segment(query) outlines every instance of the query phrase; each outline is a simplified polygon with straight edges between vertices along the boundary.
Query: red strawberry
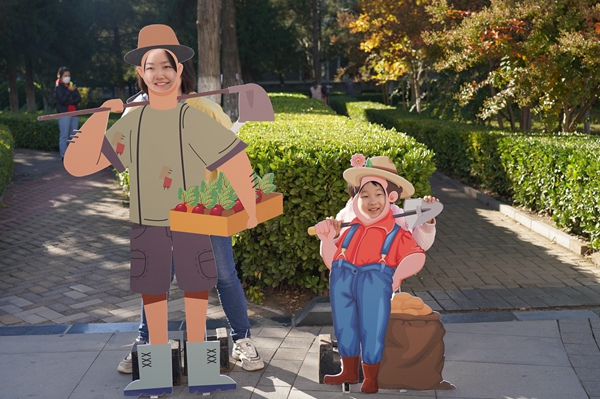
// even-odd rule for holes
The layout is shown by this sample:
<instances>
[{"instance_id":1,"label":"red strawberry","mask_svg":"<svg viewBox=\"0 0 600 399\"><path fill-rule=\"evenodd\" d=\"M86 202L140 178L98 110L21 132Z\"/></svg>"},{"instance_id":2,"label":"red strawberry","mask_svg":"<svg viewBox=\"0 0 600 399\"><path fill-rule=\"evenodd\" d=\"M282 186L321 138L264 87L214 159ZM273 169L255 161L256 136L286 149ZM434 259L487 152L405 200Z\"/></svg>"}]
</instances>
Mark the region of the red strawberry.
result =
<instances>
[{"instance_id":1,"label":"red strawberry","mask_svg":"<svg viewBox=\"0 0 600 399\"><path fill-rule=\"evenodd\" d=\"M236 213L241 211L245 208L244 207L242 203L239 198L237 200L236 198L235 204L232 209L233 209Z\"/></svg>"},{"instance_id":2,"label":"red strawberry","mask_svg":"<svg viewBox=\"0 0 600 399\"><path fill-rule=\"evenodd\" d=\"M222 213L224 208L220 205L216 205L211 209L210 214L214 216L222 216Z\"/></svg>"},{"instance_id":3,"label":"red strawberry","mask_svg":"<svg viewBox=\"0 0 600 399\"><path fill-rule=\"evenodd\" d=\"M183 212L187 212L187 205L184 203L180 203L173 209L176 211Z\"/></svg>"},{"instance_id":4,"label":"red strawberry","mask_svg":"<svg viewBox=\"0 0 600 399\"><path fill-rule=\"evenodd\" d=\"M262 199L262 191L260 190L256 190L256 196L257 194L256 203L259 203Z\"/></svg>"},{"instance_id":5,"label":"red strawberry","mask_svg":"<svg viewBox=\"0 0 600 399\"><path fill-rule=\"evenodd\" d=\"M205 206L202 204L198 204L192 209L192 213L204 214Z\"/></svg>"}]
</instances>

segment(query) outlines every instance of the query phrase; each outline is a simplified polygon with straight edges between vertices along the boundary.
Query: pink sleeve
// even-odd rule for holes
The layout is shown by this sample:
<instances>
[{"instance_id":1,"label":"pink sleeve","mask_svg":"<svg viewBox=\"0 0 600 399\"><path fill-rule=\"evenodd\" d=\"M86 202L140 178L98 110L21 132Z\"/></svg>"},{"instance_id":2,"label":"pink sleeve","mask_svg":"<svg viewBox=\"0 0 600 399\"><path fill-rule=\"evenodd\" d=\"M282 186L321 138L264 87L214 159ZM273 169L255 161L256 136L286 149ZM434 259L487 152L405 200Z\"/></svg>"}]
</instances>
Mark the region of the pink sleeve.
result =
<instances>
[{"instance_id":1,"label":"pink sleeve","mask_svg":"<svg viewBox=\"0 0 600 399\"><path fill-rule=\"evenodd\" d=\"M421 248L426 251L432 246L435 239L436 231L436 222L434 218L434 223L431 224L427 222L415 227L412 233L414 239Z\"/></svg>"},{"instance_id":2,"label":"pink sleeve","mask_svg":"<svg viewBox=\"0 0 600 399\"><path fill-rule=\"evenodd\" d=\"M424 223L415 227L412 232L413 237L415 241L422 249L426 251L432 246L435 239L436 231L436 223L434 218L434 224ZM406 220L403 216L399 218L396 218L396 223L405 230L409 231L408 225ZM390 207L394 214L400 214L405 211L394 204Z\"/></svg>"}]
</instances>

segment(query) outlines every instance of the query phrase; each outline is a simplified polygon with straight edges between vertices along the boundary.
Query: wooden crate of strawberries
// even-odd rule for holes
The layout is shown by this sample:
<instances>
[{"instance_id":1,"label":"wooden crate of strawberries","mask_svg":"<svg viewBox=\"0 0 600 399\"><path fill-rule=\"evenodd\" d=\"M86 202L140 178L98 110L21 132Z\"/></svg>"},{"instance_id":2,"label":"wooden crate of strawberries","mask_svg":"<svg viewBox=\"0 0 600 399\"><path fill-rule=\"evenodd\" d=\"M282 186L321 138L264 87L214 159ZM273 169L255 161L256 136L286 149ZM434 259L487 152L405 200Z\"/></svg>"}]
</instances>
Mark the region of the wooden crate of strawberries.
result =
<instances>
[{"instance_id":1,"label":"wooden crate of strawberries","mask_svg":"<svg viewBox=\"0 0 600 399\"><path fill-rule=\"evenodd\" d=\"M170 211L170 230L199 234L223 236L231 236L247 228L248 215L237 195L224 175L220 172L218 178L209 183L203 181L200 186L193 186L187 190L179 189L178 195L181 202L176 208ZM256 187L256 215L258 224L283 214L283 194L274 192L273 174L269 173L262 177L255 175Z\"/></svg>"}]
</instances>

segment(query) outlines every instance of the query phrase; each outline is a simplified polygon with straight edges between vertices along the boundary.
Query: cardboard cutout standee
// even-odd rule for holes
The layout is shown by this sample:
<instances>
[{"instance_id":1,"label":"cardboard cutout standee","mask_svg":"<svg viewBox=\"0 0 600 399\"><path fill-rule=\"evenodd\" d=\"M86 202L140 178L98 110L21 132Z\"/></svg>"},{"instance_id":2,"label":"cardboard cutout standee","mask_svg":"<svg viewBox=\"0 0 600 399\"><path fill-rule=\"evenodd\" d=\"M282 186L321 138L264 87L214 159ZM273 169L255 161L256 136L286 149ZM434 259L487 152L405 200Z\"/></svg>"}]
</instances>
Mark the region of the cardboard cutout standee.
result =
<instances>
[{"instance_id":1,"label":"cardboard cutout standee","mask_svg":"<svg viewBox=\"0 0 600 399\"><path fill-rule=\"evenodd\" d=\"M359 366L362 358L363 381L361 391L367 393L378 392L378 376L383 357L389 320L392 308L392 294L400 285L402 280L417 273L423 267L425 260L424 250L418 245L410 231L398 226L390 205L401 198L409 198L414 192L413 185L398 175L396 168L388 157L375 157L358 163L353 156L353 168L347 169L343 175L350 186L356 188L356 194L351 202L354 218L336 241L341 225L331 217L314 226L322 245L322 257L330 271L330 295L334 325L342 367L341 373L334 375L325 375L323 380L326 384L345 385L359 382ZM414 201L415 217L411 222L413 228L419 222L427 222L441 212L443 206L434 198L428 197L425 204L422 199Z\"/></svg>"},{"instance_id":2,"label":"cardboard cutout standee","mask_svg":"<svg viewBox=\"0 0 600 399\"><path fill-rule=\"evenodd\" d=\"M142 294L150 335L150 345L138 345L140 378L126 386L124 394L128 396L172 394L171 349L168 340L167 317L167 294L170 284L171 255L178 284L184 292L187 332L187 358L189 391L205 393L236 388L235 381L219 372L219 342L205 342L205 325L209 290L217 284L217 273L209 235L171 230L170 212L181 202L177 195L204 181L205 170L221 169L246 211L245 228L251 228L257 225L254 174L245 150L246 145L235 134L203 112L186 104L179 103L177 96L183 67L181 63L191 58L195 52L188 47L180 45L172 29L164 25L149 25L139 32L138 48L124 55L125 61L137 67L137 71L148 86L149 104L137 108L122 117L106 132L109 110L93 114L74 138L65 155L64 166L73 176L86 176L112 164L119 172L129 168L130 182L130 218L133 223L131 234L131 261L130 282L132 291ZM273 110L267 97L240 94L241 108L258 110L258 114L268 119ZM114 112L123 112L122 100L114 99L106 102L101 106ZM246 116L241 122L257 119ZM266 104L267 112L260 110Z\"/></svg>"}]
</instances>

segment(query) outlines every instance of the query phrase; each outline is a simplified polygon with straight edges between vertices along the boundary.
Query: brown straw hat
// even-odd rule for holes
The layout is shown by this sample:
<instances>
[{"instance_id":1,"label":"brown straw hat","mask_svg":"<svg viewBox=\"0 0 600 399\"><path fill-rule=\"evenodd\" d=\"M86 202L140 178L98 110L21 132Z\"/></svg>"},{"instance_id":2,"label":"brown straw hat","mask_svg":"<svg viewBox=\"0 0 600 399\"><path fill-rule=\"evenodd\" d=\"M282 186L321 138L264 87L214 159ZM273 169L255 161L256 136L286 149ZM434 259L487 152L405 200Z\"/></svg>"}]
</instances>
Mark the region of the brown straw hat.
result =
<instances>
[{"instance_id":1,"label":"brown straw hat","mask_svg":"<svg viewBox=\"0 0 600 399\"><path fill-rule=\"evenodd\" d=\"M138 48L129 52L124 56L124 60L131 65L141 66L141 61L145 53L153 49L167 49L174 53L179 63L182 63L192 58L194 54L193 50L186 46L180 45L174 32L169 26L165 25L156 24L146 26L140 30L138 38Z\"/></svg>"},{"instance_id":2,"label":"brown straw hat","mask_svg":"<svg viewBox=\"0 0 600 399\"><path fill-rule=\"evenodd\" d=\"M368 176L375 176L380 177L402 188L401 199L411 197L415 191L413 185L405 179L398 175L396 165L386 156L377 156L369 159L364 167L353 167L345 170L343 176L346 181L353 186L360 187L362 178Z\"/></svg>"}]
</instances>

